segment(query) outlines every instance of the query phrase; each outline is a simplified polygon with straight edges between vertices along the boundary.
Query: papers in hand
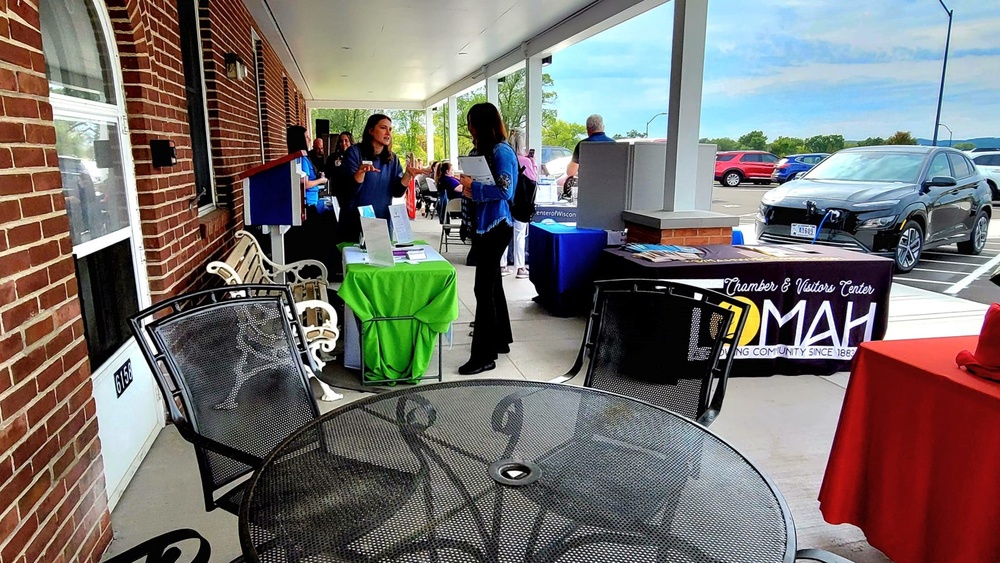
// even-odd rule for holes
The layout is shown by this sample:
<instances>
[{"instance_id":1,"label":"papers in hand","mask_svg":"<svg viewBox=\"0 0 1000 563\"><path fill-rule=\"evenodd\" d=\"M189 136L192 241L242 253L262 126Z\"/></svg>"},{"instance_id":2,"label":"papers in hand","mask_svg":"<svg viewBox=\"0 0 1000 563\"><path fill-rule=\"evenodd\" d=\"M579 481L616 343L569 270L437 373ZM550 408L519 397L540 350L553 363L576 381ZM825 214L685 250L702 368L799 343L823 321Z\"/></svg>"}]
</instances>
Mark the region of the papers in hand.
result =
<instances>
[{"instance_id":1,"label":"papers in hand","mask_svg":"<svg viewBox=\"0 0 1000 563\"><path fill-rule=\"evenodd\" d=\"M467 157L458 157L459 167L463 172L464 175L471 176L474 180L479 182L484 185L496 185L496 181L493 177L486 160L484 156L471 156Z\"/></svg>"}]
</instances>

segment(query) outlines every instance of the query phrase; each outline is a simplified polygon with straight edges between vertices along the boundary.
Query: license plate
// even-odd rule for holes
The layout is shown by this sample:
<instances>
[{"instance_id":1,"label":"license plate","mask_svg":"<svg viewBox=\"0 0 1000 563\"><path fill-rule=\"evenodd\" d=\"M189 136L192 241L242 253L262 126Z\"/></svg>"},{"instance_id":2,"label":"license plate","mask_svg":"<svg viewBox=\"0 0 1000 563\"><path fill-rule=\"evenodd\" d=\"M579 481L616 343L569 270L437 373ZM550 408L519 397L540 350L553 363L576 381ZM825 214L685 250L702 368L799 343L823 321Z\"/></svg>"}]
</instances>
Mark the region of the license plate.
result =
<instances>
[{"instance_id":1,"label":"license plate","mask_svg":"<svg viewBox=\"0 0 1000 563\"><path fill-rule=\"evenodd\" d=\"M812 238L816 236L816 225L805 224L791 223L791 236L807 238Z\"/></svg>"}]
</instances>

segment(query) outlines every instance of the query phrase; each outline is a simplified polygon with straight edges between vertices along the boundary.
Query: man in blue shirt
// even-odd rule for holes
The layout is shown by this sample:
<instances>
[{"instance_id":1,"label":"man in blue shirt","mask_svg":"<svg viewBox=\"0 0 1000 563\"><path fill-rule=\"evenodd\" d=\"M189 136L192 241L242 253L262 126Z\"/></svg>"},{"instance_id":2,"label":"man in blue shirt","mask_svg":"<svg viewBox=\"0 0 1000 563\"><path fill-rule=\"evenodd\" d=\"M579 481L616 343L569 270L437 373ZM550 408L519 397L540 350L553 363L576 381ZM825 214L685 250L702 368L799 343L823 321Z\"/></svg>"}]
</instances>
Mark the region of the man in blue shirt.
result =
<instances>
[{"instance_id":1,"label":"man in blue shirt","mask_svg":"<svg viewBox=\"0 0 1000 563\"><path fill-rule=\"evenodd\" d=\"M586 126L588 137L578 142L574 149L572 158L566 169L566 175L570 177L576 177L579 169L580 144L584 142L616 142L612 138L607 136L604 132L604 122L602 116L594 114L588 117L586 121Z\"/></svg>"}]
</instances>

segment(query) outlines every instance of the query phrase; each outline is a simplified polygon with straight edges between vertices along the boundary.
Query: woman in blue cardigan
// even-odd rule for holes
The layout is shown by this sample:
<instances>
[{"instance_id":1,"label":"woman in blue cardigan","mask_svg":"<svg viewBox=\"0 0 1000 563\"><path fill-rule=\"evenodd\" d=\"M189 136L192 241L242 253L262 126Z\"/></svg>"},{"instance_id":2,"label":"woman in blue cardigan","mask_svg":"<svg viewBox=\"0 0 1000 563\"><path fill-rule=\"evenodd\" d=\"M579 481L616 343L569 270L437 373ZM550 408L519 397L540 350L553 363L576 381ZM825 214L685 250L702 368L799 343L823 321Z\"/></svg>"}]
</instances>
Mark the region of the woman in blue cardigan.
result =
<instances>
[{"instance_id":1,"label":"woman in blue cardigan","mask_svg":"<svg viewBox=\"0 0 1000 563\"><path fill-rule=\"evenodd\" d=\"M464 174L460 180L465 198L475 201L476 227L473 244L476 250L475 292L476 300L475 327L470 360L459 368L459 374L469 375L495 369L498 354L506 354L513 339L508 310L502 282L499 259L511 240L513 220L509 208L513 198L518 176L518 161L513 149L506 143L507 133L498 109L492 103L479 103L470 108L467 117L467 125L474 144L472 155L485 156L497 185L485 185Z\"/></svg>"}]
</instances>

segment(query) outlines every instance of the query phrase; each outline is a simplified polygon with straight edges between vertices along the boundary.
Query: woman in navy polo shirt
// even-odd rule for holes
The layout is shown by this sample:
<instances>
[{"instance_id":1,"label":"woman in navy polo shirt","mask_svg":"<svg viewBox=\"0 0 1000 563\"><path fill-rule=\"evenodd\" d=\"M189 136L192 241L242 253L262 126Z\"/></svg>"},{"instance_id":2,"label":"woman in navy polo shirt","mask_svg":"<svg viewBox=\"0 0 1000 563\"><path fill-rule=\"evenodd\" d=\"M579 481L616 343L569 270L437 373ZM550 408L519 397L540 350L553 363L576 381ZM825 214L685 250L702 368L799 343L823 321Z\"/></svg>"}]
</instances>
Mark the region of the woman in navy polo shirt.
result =
<instances>
[{"instance_id":1,"label":"woman in navy polo shirt","mask_svg":"<svg viewBox=\"0 0 1000 563\"><path fill-rule=\"evenodd\" d=\"M392 150L392 120L384 114L374 114L368 118L361 141L347 150L340 168L342 173L339 194L341 207L338 237L338 242L359 242L361 232L359 207L371 205L377 218L389 219L388 207L392 202L392 198L403 196L414 176L422 172L419 168L404 168Z\"/></svg>"}]
</instances>

